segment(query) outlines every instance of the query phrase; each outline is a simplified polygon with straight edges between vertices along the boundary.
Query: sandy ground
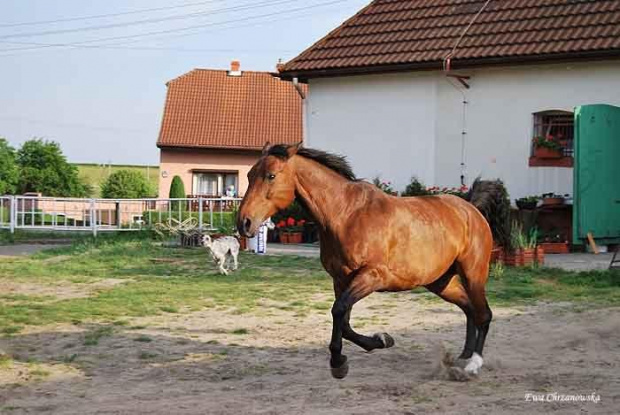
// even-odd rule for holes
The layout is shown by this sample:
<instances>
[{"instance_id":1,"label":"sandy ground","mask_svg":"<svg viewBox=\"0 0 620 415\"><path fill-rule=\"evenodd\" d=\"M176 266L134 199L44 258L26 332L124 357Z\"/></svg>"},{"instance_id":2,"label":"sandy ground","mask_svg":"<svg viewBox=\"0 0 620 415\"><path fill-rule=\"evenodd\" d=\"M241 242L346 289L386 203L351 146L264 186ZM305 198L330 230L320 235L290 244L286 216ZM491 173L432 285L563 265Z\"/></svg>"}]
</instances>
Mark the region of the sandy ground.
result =
<instances>
[{"instance_id":1,"label":"sandy ground","mask_svg":"<svg viewBox=\"0 0 620 415\"><path fill-rule=\"evenodd\" d=\"M411 293L375 294L356 306L353 316L354 327L364 333L387 331L397 340L394 348L367 353L345 341L345 350L350 362L349 376L342 381L330 378L327 344L331 328L328 310L302 315L276 308L267 303L250 314L239 315L223 310L208 310L187 314L172 314L131 320L128 326L114 326L112 335L101 337L97 345L84 346L85 333L102 327L95 325L62 325L33 328L13 337L0 339L0 350L17 361L0 367L0 413L109 414L419 414L431 413L460 414L524 414L547 413L570 414L611 414L620 413L620 308L587 310L567 304L545 304L520 308L495 308L495 318L488 340L484 368L478 378L467 382L447 381L439 365L446 352L459 354L464 338L464 316L450 304L428 302ZM527 392L546 397L550 394L598 394L601 402L527 402Z\"/></svg>"}]
</instances>

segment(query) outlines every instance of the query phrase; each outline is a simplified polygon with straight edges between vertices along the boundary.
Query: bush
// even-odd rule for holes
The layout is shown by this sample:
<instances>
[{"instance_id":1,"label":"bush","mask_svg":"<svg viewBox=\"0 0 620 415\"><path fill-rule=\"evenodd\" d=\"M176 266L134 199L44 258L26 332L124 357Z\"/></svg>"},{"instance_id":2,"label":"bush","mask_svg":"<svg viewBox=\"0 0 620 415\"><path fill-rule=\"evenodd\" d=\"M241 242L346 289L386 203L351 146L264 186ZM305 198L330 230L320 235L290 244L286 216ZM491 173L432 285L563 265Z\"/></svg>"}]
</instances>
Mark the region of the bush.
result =
<instances>
[{"instance_id":1,"label":"bush","mask_svg":"<svg viewBox=\"0 0 620 415\"><path fill-rule=\"evenodd\" d=\"M278 212L272 217L272 222L277 223L283 220L285 221L289 218L293 218L296 221L304 220L307 221L312 221L312 217L303 207L300 203L295 200L289 207Z\"/></svg>"},{"instance_id":2,"label":"bush","mask_svg":"<svg viewBox=\"0 0 620 415\"><path fill-rule=\"evenodd\" d=\"M425 185L421 182L414 176L401 194L401 196L409 197L414 196L423 196L432 194L427 189Z\"/></svg>"},{"instance_id":3,"label":"bush","mask_svg":"<svg viewBox=\"0 0 620 415\"><path fill-rule=\"evenodd\" d=\"M172 180L169 193L169 198L185 198L186 196L185 190L184 188L184 184L180 176L176 175L175 175Z\"/></svg>"},{"instance_id":4,"label":"bush","mask_svg":"<svg viewBox=\"0 0 620 415\"><path fill-rule=\"evenodd\" d=\"M15 149L9 145L6 139L0 137L0 195L9 194L14 194L16 190L19 176L18 167L16 161Z\"/></svg>"},{"instance_id":5,"label":"bush","mask_svg":"<svg viewBox=\"0 0 620 415\"><path fill-rule=\"evenodd\" d=\"M186 198L185 188L184 190L184 184L179 175L175 175L172 180L169 193L169 198ZM177 201L172 203L172 209L176 211L181 210L187 210L187 203L184 201Z\"/></svg>"},{"instance_id":6,"label":"bush","mask_svg":"<svg viewBox=\"0 0 620 415\"><path fill-rule=\"evenodd\" d=\"M125 198L132 199L150 197L154 195L154 191L151 187L144 175L137 171L124 169L113 173L101 184L101 193L103 198L109 198L116 199Z\"/></svg>"},{"instance_id":7,"label":"bush","mask_svg":"<svg viewBox=\"0 0 620 415\"><path fill-rule=\"evenodd\" d=\"M45 196L66 197L88 197L92 192L92 188L80 180L77 168L69 163L57 143L34 138L24 143L17 153L16 160L20 171L17 189L18 193L34 192L41 193Z\"/></svg>"},{"instance_id":8,"label":"bush","mask_svg":"<svg viewBox=\"0 0 620 415\"><path fill-rule=\"evenodd\" d=\"M373 184L378 188L387 194L390 195L394 196L398 196L398 192L392 188L392 184L388 180L388 182L381 180L379 176L378 176L373 179Z\"/></svg>"}]
</instances>

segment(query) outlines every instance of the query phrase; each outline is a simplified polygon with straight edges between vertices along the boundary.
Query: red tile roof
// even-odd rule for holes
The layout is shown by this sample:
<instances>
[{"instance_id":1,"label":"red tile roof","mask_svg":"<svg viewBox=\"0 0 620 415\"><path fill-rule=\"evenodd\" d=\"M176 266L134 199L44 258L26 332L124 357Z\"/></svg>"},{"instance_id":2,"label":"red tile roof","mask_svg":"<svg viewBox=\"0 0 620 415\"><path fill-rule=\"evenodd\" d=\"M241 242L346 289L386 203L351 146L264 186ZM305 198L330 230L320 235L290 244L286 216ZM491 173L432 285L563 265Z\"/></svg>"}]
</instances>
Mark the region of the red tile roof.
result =
<instances>
[{"instance_id":1,"label":"red tile roof","mask_svg":"<svg viewBox=\"0 0 620 415\"><path fill-rule=\"evenodd\" d=\"M298 76L302 78L332 74L404 69L409 68L441 68L444 59L450 52L463 32L486 2L479 0L375 0L358 13L294 59L285 64L281 71L284 77ZM452 59L453 68L476 64L518 62L563 58L620 56L620 0L491 0L464 36Z\"/></svg>"},{"instance_id":2,"label":"red tile roof","mask_svg":"<svg viewBox=\"0 0 620 415\"><path fill-rule=\"evenodd\" d=\"M253 150L261 149L267 141L274 143L295 143L302 140L302 100L292 83L283 81L267 72L256 72L244 71L241 76L229 76L228 71L196 69L169 82L167 95L159 138L157 143L158 147L196 147Z\"/></svg>"}]
</instances>

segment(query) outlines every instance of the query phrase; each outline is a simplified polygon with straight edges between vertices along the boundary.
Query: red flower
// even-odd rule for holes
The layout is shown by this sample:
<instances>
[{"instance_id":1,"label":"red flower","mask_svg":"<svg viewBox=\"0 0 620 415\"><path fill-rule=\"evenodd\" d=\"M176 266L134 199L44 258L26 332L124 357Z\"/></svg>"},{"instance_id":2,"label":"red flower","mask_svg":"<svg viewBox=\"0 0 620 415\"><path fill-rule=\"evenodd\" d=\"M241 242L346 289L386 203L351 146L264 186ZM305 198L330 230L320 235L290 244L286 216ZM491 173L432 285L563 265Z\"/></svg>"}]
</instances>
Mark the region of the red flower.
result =
<instances>
[{"instance_id":1,"label":"red flower","mask_svg":"<svg viewBox=\"0 0 620 415\"><path fill-rule=\"evenodd\" d=\"M306 221L302 219L302 220L297 221L297 226L302 226L304 225Z\"/></svg>"},{"instance_id":2,"label":"red flower","mask_svg":"<svg viewBox=\"0 0 620 415\"><path fill-rule=\"evenodd\" d=\"M295 226L295 219L291 217L289 217L286 222L286 225L291 226Z\"/></svg>"},{"instance_id":3,"label":"red flower","mask_svg":"<svg viewBox=\"0 0 620 415\"><path fill-rule=\"evenodd\" d=\"M279 221L276 225L276 227L281 228L286 226L286 224L284 220Z\"/></svg>"}]
</instances>

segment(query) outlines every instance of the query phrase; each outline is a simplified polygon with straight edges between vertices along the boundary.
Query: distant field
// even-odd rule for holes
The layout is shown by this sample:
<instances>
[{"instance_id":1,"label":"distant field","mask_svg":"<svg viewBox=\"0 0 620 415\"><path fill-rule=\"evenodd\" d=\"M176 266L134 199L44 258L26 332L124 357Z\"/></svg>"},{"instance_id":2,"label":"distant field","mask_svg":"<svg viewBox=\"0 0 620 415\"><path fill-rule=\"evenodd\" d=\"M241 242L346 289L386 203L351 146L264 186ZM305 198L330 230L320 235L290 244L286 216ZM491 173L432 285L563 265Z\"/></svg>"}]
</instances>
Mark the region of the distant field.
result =
<instances>
[{"instance_id":1,"label":"distant field","mask_svg":"<svg viewBox=\"0 0 620 415\"><path fill-rule=\"evenodd\" d=\"M158 189L159 175L159 166L123 165L115 165L83 164L75 163L79 171L79 176L85 180L89 184L93 186L94 190L94 197L100 197L100 185L110 174L121 169L134 170L141 172L146 176L155 189Z\"/></svg>"}]
</instances>

